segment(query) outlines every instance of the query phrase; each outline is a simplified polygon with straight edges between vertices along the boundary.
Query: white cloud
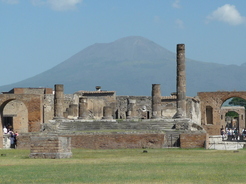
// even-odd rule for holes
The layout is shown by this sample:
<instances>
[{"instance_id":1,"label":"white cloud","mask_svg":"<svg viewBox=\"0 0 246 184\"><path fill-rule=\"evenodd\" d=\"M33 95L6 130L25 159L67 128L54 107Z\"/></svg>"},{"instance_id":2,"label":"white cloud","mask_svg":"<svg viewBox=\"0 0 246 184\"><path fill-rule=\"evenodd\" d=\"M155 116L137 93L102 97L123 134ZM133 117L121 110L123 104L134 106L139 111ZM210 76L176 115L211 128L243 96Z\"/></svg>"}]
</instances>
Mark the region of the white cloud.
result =
<instances>
[{"instance_id":1,"label":"white cloud","mask_svg":"<svg viewBox=\"0 0 246 184\"><path fill-rule=\"evenodd\" d=\"M208 17L207 15L207 20L211 20L220 21L227 23L231 25L237 25L245 23L246 19L246 18L240 15L240 14L234 5L226 4L220 7L209 15Z\"/></svg>"},{"instance_id":2,"label":"white cloud","mask_svg":"<svg viewBox=\"0 0 246 184\"><path fill-rule=\"evenodd\" d=\"M180 1L181 0L175 0L172 5L174 8L181 8Z\"/></svg>"},{"instance_id":3,"label":"white cloud","mask_svg":"<svg viewBox=\"0 0 246 184\"><path fill-rule=\"evenodd\" d=\"M0 0L3 2L9 4L18 4L19 2L19 0Z\"/></svg>"},{"instance_id":4,"label":"white cloud","mask_svg":"<svg viewBox=\"0 0 246 184\"><path fill-rule=\"evenodd\" d=\"M178 28L183 29L184 28L184 24L182 20L178 19L175 21L175 22L178 27Z\"/></svg>"},{"instance_id":5,"label":"white cloud","mask_svg":"<svg viewBox=\"0 0 246 184\"><path fill-rule=\"evenodd\" d=\"M78 4L82 2L82 0L31 0L31 3L35 6L45 5L48 6L54 10L58 11L62 11L71 10L75 9Z\"/></svg>"}]
</instances>

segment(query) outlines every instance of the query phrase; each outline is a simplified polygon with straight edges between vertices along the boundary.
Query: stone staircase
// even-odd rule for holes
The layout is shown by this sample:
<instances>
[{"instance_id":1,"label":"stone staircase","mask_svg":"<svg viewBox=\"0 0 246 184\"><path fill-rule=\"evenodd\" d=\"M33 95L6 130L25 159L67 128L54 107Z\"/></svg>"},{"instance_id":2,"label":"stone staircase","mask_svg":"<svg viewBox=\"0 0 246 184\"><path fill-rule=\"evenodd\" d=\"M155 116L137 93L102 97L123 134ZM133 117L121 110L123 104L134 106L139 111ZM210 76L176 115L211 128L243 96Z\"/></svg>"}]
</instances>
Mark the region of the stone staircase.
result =
<instances>
[{"instance_id":1,"label":"stone staircase","mask_svg":"<svg viewBox=\"0 0 246 184\"><path fill-rule=\"evenodd\" d=\"M63 132L96 131L107 130L114 131L134 131L132 132L139 131L159 131L165 133L165 141L163 147L180 147L179 136L181 132L175 129L174 128L173 130L175 121L171 120L166 120L160 119L162 120L126 120L122 121L112 120L97 120L99 121L93 120L85 120L65 121L60 123L58 128L58 132Z\"/></svg>"},{"instance_id":2,"label":"stone staircase","mask_svg":"<svg viewBox=\"0 0 246 184\"><path fill-rule=\"evenodd\" d=\"M212 136L209 136L209 140L208 149L223 150L234 150L243 149L245 147L246 143L245 141L237 141L239 140L230 141L222 140L222 136L220 135L216 135Z\"/></svg>"},{"instance_id":3,"label":"stone staircase","mask_svg":"<svg viewBox=\"0 0 246 184\"><path fill-rule=\"evenodd\" d=\"M98 121L89 121L91 120L83 121L78 120L74 121L65 121L60 123L58 129L59 132L68 131L84 131L111 130L155 130L162 131L171 130L174 125L172 122L164 121L120 121L112 120L102 121L104 120Z\"/></svg>"}]
</instances>

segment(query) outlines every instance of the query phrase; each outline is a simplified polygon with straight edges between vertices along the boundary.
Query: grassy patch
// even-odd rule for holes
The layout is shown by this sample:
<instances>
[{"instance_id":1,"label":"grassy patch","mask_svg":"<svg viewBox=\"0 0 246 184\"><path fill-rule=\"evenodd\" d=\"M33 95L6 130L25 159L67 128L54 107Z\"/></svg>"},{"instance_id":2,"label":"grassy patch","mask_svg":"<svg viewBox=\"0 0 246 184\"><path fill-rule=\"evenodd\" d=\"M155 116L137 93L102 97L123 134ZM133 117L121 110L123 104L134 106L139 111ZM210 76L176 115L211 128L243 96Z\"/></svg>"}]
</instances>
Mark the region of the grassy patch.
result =
<instances>
[{"instance_id":1,"label":"grassy patch","mask_svg":"<svg viewBox=\"0 0 246 184\"><path fill-rule=\"evenodd\" d=\"M143 153L143 150L139 149L100 150L95 150L73 149L73 158L67 159L29 159L29 150L0 150L0 154L6 154L6 156L1 156L0 161L1 183L68 183L72 184L79 183L245 183L246 180L245 169L246 150L240 150L239 152L210 150L197 149L193 150L175 149L149 149L147 153Z\"/></svg>"}]
</instances>

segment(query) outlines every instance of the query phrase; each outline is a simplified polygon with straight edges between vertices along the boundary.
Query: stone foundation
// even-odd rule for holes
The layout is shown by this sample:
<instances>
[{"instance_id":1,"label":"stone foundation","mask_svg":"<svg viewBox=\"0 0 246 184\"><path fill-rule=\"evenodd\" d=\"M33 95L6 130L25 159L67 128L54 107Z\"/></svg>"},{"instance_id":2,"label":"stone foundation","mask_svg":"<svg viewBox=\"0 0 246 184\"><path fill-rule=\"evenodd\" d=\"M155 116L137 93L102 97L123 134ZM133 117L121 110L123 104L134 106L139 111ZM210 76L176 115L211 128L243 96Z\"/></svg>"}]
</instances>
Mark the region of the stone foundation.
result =
<instances>
[{"instance_id":1,"label":"stone foundation","mask_svg":"<svg viewBox=\"0 0 246 184\"><path fill-rule=\"evenodd\" d=\"M185 149L192 148L207 148L208 146L207 147L208 141L208 134L204 133L182 133L184 134L180 134L180 148L187 148Z\"/></svg>"},{"instance_id":2,"label":"stone foundation","mask_svg":"<svg viewBox=\"0 0 246 184\"><path fill-rule=\"evenodd\" d=\"M58 136L60 137L71 138L71 148L97 149L113 149L134 148L162 148L164 143L164 139L165 135L164 134L154 133L129 134L119 133L109 133L107 134L62 134ZM18 136L18 139L19 143L17 147L17 149L35 149L31 147L35 141L39 142L38 141L43 139L36 138L34 142L34 137L37 137L36 136L25 134ZM46 148L41 147L37 149L43 150ZM46 144L47 140L46 141L46 142L41 144Z\"/></svg>"},{"instance_id":3,"label":"stone foundation","mask_svg":"<svg viewBox=\"0 0 246 184\"><path fill-rule=\"evenodd\" d=\"M96 149L113 149L134 148L162 148L164 143L164 134L144 133L140 133L142 134L115 134L83 135L67 135L71 137L72 141L72 147L75 148Z\"/></svg>"},{"instance_id":4,"label":"stone foundation","mask_svg":"<svg viewBox=\"0 0 246 184\"><path fill-rule=\"evenodd\" d=\"M59 158L57 159L65 158L69 158L72 156L71 147L71 138L69 137L61 137L55 134L39 134L41 135L36 135L30 136L31 146L30 154L30 158L45 158L52 159Z\"/></svg>"}]
</instances>

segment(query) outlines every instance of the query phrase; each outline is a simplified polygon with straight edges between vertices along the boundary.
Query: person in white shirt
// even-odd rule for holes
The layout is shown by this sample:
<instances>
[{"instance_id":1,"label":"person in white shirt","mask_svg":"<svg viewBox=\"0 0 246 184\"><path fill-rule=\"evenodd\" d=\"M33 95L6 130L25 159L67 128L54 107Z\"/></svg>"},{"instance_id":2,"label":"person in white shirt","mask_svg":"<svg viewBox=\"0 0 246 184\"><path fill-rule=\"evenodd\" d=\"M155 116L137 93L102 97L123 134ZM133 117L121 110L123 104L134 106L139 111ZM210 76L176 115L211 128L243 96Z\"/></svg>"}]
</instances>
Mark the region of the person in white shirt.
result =
<instances>
[{"instance_id":1,"label":"person in white shirt","mask_svg":"<svg viewBox=\"0 0 246 184\"><path fill-rule=\"evenodd\" d=\"M7 134L7 128L4 126L3 130L4 134Z\"/></svg>"}]
</instances>

